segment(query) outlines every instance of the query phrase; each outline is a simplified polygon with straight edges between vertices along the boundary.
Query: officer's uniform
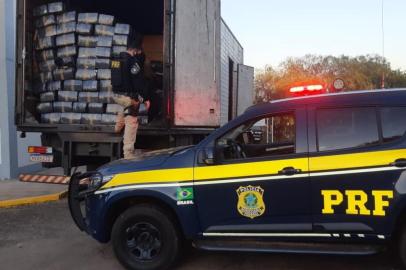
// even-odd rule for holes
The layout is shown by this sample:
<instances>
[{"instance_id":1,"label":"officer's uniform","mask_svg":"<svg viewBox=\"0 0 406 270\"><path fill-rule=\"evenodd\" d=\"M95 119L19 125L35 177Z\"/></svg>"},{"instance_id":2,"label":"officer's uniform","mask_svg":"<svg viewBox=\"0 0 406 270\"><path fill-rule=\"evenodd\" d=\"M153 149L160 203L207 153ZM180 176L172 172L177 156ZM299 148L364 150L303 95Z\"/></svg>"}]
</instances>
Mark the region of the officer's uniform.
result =
<instances>
[{"instance_id":1,"label":"officer's uniform","mask_svg":"<svg viewBox=\"0 0 406 270\"><path fill-rule=\"evenodd\" d=\"M145 57L144 53L136 55L132 57L127 52L120 54L120 64L119 68L112 66L112 81L115 94L114 99L117 104L121 105L125 108L123 112L117 115L115 130L116 132L120 132L124 127L123 146L124 159L130 159L135 157L134 152L134 145L136 141L137 131L139 126L138 119L138 114L140 105L149 99L147 86L144 75L144 67ZM120 86L117 85L119 81Z\"/></svg>"}]
</instances>

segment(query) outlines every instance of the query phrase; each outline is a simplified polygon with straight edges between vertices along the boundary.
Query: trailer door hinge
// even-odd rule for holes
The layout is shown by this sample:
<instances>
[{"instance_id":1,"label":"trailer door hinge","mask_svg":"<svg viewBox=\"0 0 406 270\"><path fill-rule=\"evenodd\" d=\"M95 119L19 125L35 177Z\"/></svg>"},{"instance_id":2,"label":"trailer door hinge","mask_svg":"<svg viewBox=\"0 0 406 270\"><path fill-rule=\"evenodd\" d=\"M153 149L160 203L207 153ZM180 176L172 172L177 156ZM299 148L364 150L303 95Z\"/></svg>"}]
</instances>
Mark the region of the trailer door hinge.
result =
<instances>
[{"instance_id":1,"label":"trailer door hinge","mask_svg":"<svg viewBox=\"0 0 406 270\"><path fill-rule=\"evenodd\" d=\"M171 10L166 10L165 14L166 12L166 15L170 16L168 15L173 15L175 12Z\"/></svg>"}]
</instances>

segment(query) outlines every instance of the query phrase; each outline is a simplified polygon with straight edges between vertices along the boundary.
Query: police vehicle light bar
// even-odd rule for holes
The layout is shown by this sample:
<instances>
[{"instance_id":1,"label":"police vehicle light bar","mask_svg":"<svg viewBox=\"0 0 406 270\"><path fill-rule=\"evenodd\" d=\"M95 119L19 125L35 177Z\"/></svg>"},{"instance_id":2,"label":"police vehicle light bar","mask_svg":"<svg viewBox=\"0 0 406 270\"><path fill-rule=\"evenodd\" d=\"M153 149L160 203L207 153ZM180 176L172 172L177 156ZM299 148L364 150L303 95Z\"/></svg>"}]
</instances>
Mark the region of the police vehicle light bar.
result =
<instances>
[{"instance_id":1,"label":"police vehicle light bar","mask_svg":"<svg viewBox=\"0 0 406 270\"><path fill-rule=\"evenodd\" d=\"M306 91L318 91L323 90L324 87L321 85L310 85L306 86L302 86L294 87L290 88L290 92L293 93L298 93Z\"/></svg>"}]
</instances>

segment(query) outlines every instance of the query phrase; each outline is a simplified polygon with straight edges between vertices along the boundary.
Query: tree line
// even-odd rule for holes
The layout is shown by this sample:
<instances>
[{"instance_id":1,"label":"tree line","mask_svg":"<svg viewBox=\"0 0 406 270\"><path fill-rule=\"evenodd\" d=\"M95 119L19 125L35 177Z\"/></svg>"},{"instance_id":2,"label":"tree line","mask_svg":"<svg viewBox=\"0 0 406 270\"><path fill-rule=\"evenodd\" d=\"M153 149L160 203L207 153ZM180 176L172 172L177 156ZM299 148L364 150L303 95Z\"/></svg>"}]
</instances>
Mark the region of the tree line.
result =
<instances>
[{"instance_id":1,"label":"tree line","mask_svg":"<svg viewBox=\"0 0 406 270\"><path fill-rule=\"evenodd\" d=\"M294 86L298 86L302 84L322 84L326 87L327 91L334 91L332 84L337 78L342 79L345 83L344 91L381 89L384 81L385 88L397 88L406 87L406 71L392 69L390 63L385 59L377 55L369 55L353 57L345 56L329 56L308 55L298 58L288 58L276 68L269 66L262 70L256 72L255 84L257 101L270 100L285 98L290 96L289 89Z\"/></svg>"}]
</instances>

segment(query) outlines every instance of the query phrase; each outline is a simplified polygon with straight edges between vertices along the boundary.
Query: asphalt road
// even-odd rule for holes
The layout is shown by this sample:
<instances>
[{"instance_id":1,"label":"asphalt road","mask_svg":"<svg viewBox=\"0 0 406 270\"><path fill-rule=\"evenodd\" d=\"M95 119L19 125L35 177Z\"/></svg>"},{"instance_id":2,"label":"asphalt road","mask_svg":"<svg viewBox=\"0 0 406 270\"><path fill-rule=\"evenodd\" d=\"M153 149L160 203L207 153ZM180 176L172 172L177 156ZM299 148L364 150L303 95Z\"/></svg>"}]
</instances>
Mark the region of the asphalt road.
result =
<instances>
[{"instance_id":1,"label":"asphalt road","mask_svg":"<svg viewBox=\"0 0 406 270\"><path fill-rule=\"evenodd\" d=\"M48 270L77 270L81 269L92 270L123 269L116 260L110 245L102 245L78 230L73 223L69 215L66 201L9 209L0 209L0 269L5 270L35 269ZM226 269L240 270L251 269L285 269L289 270L298 269L327 269L331 270L340 269L352 270L359 269L378 270L396 269L394 260L390 254L385 254L366 257L336 256L253 254L214 253L193 250L183 257L176 269L181 270L191 269L196 270L211 269L209 270Z\"/></svg>"}]
</instances>

